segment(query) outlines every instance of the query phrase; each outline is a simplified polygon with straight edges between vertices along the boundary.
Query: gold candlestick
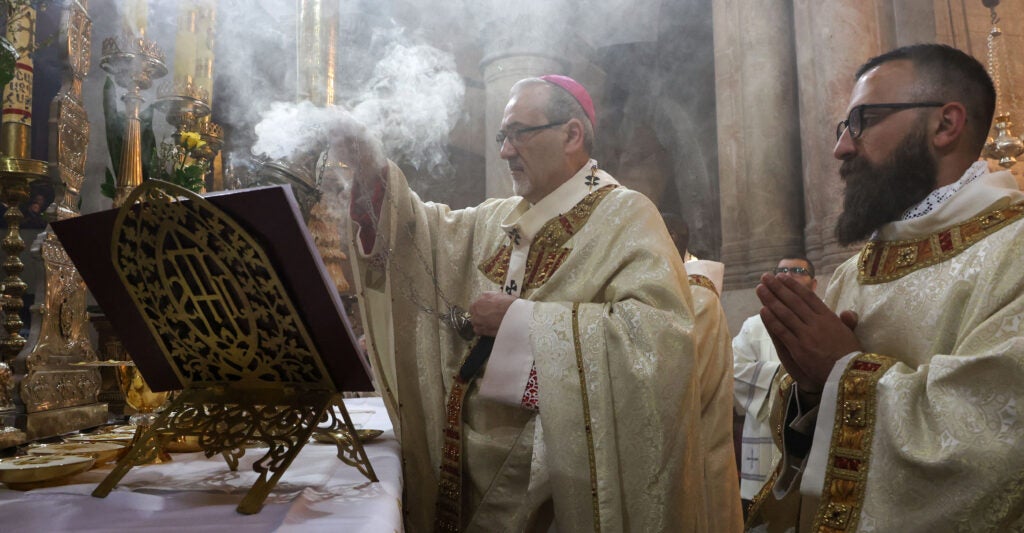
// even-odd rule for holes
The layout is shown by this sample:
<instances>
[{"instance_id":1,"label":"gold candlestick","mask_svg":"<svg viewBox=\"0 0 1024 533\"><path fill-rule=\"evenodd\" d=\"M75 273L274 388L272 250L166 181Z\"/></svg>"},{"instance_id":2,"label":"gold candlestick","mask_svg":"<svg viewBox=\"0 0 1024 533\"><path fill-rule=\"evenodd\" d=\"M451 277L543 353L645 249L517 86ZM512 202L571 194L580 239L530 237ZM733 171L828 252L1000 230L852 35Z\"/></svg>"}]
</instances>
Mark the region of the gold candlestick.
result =
<instances>
[{"instance_id":1,"label":"gold candlestick","mask_svg":"<svg viewBox=\"0 0 1024 533\"><path fill-rule=\"evenodd\" d=\"M135 187L142 184L141 139L141 123L139 114L143 98L140 92L152 86L153 80L164 76L167 72L163 55L155 42L123 32L121 36L105 39L102 46L103 56L101 60L101 67L112 76L117 85L129 91L122 97L126 110L126 123L124 144L116 178L116 187L114 206L119 207Z\"/></svg>"},{"instance_id":2,"label":"gold candlestick","mask_svg":"<svg viewBox=\"0 0 1024 533\"><path fill-rule=\"evenodd\" d=\"M0 344L5 359L11 359L17 356L28 341L19 333L23 326L20 313L23 303L22 297L28 286L19 276L25 268L20 256L25 249L25 244L20 234L20 226L24 216L19 206L28 196L31 182L46 176L48 165L42 161L1 156L0 163L0 196L7 207L3 216L7 224L7 233L0 245L7 255L3 267L5 274L2 308L4 312L3 326L7 334Z\"/></svg>"},{"instance_id":3,"label":"gold candlestick","mask_svg":"<svg viewBox=\"0 0 1024 533\"><path fill-rule=\"evenodd\" d=\"M30 182L47 175L48 165L44 162L30 159L31 115L33 78L33 62L31 56L34 45L36 10L27 4L17 8L7 21L6 37L19 55L16 66L14 79L4 87L2 125L0 133L0 197L7 207L4 216L8 230L0 245L6 254L3 266L6 276L3 283L3 296L0 305L4 313L3 327L7 335L0 342L0 412L14 414L14 382L10 364L28 341L19 333L24 325L19 315L24 304L22 298L28 285L19 277L24 268L20 255L25 250L25 244L20 235L20 225L24 217L18 205L28 196ZM22 431L7 427L0 420L0 445L8 445L25 435Z\"/></svg>"},{"instance_id":4,"label":"gold candlestick","mask_svg":"<svg viewBox=\"0 0 1024 533\"><path fill-rule=\"evenodd\" d=\"M0 150L0 197L6 205L4 216L8 230L1 245L7 256L3 264L5 272L3 308L5 316L3 326L8 335L0 343L5 361L14 358L26 344L26 339L19 334L23 324L19 315L23 304L22 297L27 287L19 276L25 267L19 255L26 249L19 230L24 217L18 205L28 197L30 183L47 175L49 166L44 162L30 159L32 89L33 85L31 52L34 45L34 35L36 12L30 5L24 5L17 10L7 22L6 36L20 55L17 64L15 79L5 87L3 94L2 140Z\"/></svg>"},{"instance_id":5,"label":"gold candlestick","mask_svg":"<svg viewBox=\"0 0 1024 533\"><path fill-rule=\"evenodd\" d=\"M99 368L77 367L78 363L95 361L96 355L89 339L86 308L87 292L85 283L54 233L47 229L29 254L39 263L42 277L32 309L32 330L27 344L12 362L16 383L15 391L16 425L24 431L28 440L45 438L103 424L107 419L107 405L96 402L102 380ZM91 27L87 0L76 0L63 7L57 46L60 50L58 60L62 65L61 86L50 106L49 181L55 192L53 217L60 221L79 216L79 194L84 180L89 140L88 114L82 98L82 81L90 69Z\"/></svg>"}]
</instances>

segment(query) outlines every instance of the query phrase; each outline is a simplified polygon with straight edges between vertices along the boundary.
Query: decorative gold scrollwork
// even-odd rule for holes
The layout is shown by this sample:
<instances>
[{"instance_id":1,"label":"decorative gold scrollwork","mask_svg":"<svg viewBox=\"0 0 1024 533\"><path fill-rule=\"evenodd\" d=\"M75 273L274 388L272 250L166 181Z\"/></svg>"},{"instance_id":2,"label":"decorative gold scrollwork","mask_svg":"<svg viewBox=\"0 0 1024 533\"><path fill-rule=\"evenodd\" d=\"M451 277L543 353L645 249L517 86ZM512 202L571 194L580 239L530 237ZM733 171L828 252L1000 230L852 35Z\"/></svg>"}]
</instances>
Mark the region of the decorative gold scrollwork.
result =
<instances>
[{"instance_id":1,"label":"decorative gold scrollwork","mask_svg":"<svg viewBox=\"0 0 1024 533\"><path fill-rule=\"evenodd\" d=\"M239 513L258 513L266 497L319 425L356 434L349 416L292 301L262 246L230 217L199 196L171 184L150 180L134 190L117 216L111 248L113 265L142 317L184 389L153 422L92 494L104 498L133 466L152 460L170 440L194 436L207 457L220 454L234 471L249 444L268 448L252 467L260 476L238 506ZM378 480L358 439L338 443L338 457L373 481Z\"/></svg>"},{"instance_id":2,"label":"decorative gold scrollwork","mask_svg":"<svg viewBox=\"0 0 1024 533\"><path fill-rule=\"evenodd\" d=\"M292 302L262 247L236 222L207 201L185 189L149 179L132 194L128 206L142 199L145 203L121 211L115 225L112 252L114 265L157 342L161 344L182 384L231 382L301 384L329 387L330 382L316 349Z\"/></svg>"}]
</instances>

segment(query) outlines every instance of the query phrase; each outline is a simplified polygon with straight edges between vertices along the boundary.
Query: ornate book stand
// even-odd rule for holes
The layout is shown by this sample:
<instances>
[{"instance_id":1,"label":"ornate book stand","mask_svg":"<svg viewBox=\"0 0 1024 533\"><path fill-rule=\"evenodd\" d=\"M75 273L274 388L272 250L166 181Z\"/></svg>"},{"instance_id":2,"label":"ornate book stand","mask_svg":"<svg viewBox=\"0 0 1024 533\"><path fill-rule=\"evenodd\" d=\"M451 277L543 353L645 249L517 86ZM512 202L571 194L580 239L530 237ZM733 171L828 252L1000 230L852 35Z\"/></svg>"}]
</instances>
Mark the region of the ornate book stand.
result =
<instances>
[{"instance_id":1,"label":"ornate book stand","mask_svg":"<svg viewBox=\"0 0 1024 533\"><path fill-rule=\"evenodd\" d=\"M268 495L317 427L346 431L351 438L337 438L339 459L356 468L371 481L378 481L337 391L350 379L335 361L321 358L322 349L335 350L329 341L317 341L314 334L326 317L310 315L318 309L298 309L301 298L292 299L297 284L307 285L303 292L310 295L309 279L299 281L277 273L287 257L273 261L263 245L272 250L274 239L286 238L287 231L270 231L258 236L208 200L171 184L147 179L116 214L110 244L112 267L152 340L151 349L136 351L125 344L155 391L171 371L182 389L95 490L92 495L104 498L132 467L152 460L168 442L180 436L196 436L207 458L221 453L234 471L247 443L258 443L270 449L252 466L260 476L236 509L243 514L258 513ZM320 272L306 272L306 278L323 278L323 284L312 288L331 295L332 288L315 253ZM276 186L277 194L291 203L295 216L285 217L301 226L290 191ZM356 355L347 337L348 374L366 372L350 359ZM245 217L283 218L279 213L251 213ZM290 207L280 201L275 209ZM250 191L232 193L241 197Z\"/></svg>"}]
</instances>

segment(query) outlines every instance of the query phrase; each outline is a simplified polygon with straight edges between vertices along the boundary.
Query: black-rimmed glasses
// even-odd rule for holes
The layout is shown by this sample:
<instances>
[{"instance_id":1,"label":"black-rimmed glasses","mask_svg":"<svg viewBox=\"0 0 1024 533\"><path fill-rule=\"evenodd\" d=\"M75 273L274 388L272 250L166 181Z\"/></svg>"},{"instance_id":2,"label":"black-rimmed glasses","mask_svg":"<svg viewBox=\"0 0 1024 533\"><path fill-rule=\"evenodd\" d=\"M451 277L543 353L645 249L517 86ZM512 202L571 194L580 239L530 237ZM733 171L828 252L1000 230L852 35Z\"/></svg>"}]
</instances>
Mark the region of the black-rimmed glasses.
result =
<instances>
[{"instance_id":1,"label":"black-rimmed glasses","mask_svg":"<svg viewBox=\"0 0 1024 533\"><path fill-rule=\"evenodd\" d=\"M776 267L772 269L772 273L778 275L778 274L787 273L799 275L811 276L810 272L806 269L802 267Z\"/></svg>"},{"instance_id":2,"label":"black-rimmed glasses","mask_svg":"<svg viewBox=\"0 0 1024 533\"><path fill-rule=\"evenodd\" d=\"M542 125L523 128L510 131L507 132L499 130L495 138L496 143L501 147L507 138L514 146L523 140L522 136L529 133L566 124L569 121L567 121L553 122Z\"/></svg>"},{"instance_id":3,"label":"black-rimmed glasses","mask_svg":"<svg viewBox=\"0 0 1024 533\"><path fill-rule=\"evenodd\" d=\"M847 119L840 121L837 126L836 131L836 138L838 142L844 131L848 130L850 134L851 138L855 139L860 137L866 127L864 113L874 109L886 109L894 111L916 108L931 107L940 107L946 104L939 102L919 102L915 103L892 103L864 104L856 106L850 110Z\"/></svg>"}]
</instances>

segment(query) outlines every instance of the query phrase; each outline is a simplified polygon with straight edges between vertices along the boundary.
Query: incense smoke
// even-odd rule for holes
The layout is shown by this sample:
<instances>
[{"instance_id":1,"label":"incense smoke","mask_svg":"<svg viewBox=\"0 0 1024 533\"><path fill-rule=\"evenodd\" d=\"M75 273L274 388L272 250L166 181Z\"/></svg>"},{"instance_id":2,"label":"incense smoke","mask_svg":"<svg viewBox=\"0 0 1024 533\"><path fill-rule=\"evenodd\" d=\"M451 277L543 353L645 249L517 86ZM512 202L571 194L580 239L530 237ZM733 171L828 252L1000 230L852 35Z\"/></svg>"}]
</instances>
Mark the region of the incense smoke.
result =
<instances>
[{"instance_id":1,"label":"incense smoke","mask_svg":"<svg viewBox=\"0 0 1024 533\"><path fill-rule=\"evenodd\" d=\"M348 114L368 129L370 134L381 141L389 157L402 159L419 168L431 169L444 162L447 136L460 116L465 87L461 78L455 72L454 60L451 55L429 46L391 42L385 56L377 64L365 90L338 108L320 108L308 102L273 102L254 128L258 139L251 151L275 159L284 158L313 145L324 144L331 123L344 119L343 114Z\"/></svg>"},{"instance_id":2,"label":"incense smoke","mask_svg":"<svg viewBox=\"0 0 1024 533\"><path fill-rule=\"evenodd\" d=\"M552 69L576 77L594 93L600 117L595 158L614 175L619 173L620 153L630 150L627 118L650 128L670 155L675 190L665 190L666 209L686 213L695 235L694 248L717 255L719 234L717 199L717 155L711 20L711 0L604 0L582 3L559 0L464 0L400 2L385 0L322 0L320 9L338 9L335 104L351 113L380 139L387 156L406 169L411 184L425 199L442 200L456 207L475 204L483 198L487 147L495 132L482 130L486 122L480 111L494 112L501 95L491 91L495 66L512 57L509 68L518 69L515 58L548 57ZM316 149L336 111L297 102L298 3L275 0L217 0L213 121L224 127L224 175L232 182L230 176L251 176L260 170L260 152L276 159ZM160 44L172 72L180 0L149 0L147 36ZM99 0L89 3L97 42L121 29L117 12L128 4L121 0ZM90 173L102 175L106 160L105 145L90 143ZM100 47L94 45L93 70L86 84L102 85ZM98 90L86 85L88 107L98 109ZM100 113L91 113L95 133L103 130ZM170 129L162 120L156 120L158 138ZM155 89L144 95L149 105L155 98ZM85 205L84 212L106 206ZM85 188L98 189L98 185L88 180ZM171 80L170 74L155 86Z\"/></svg>"}]
</instances>

